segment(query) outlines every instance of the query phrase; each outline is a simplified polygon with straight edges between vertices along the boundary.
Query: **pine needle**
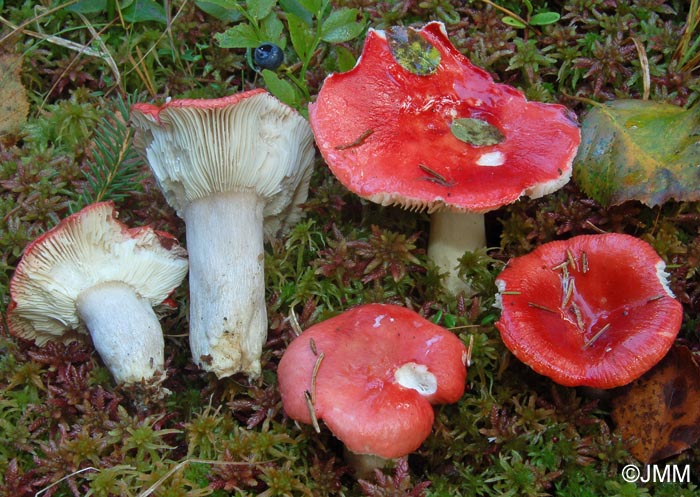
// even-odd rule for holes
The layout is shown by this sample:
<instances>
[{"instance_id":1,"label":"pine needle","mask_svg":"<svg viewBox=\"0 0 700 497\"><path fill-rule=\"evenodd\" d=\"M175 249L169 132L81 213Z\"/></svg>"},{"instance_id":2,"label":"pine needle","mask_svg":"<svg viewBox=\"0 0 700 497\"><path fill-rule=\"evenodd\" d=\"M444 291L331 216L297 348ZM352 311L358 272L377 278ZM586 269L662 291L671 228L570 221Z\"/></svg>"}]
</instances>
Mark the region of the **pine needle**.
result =
<instances>
[{"instance_id":1,"label":"pine needle","mask_svg":"<svg viewBox=\"0 0 700 497\"><path fill-rule=\"evenodd\" d=\"M142 162L132 145L133 131L128 125L130 112L130 98L126 101L120 97L114 101L117 108L115 112L109 111L97 129L94 136L94 161L84 173L86 177L86 187L70 205L71 212L75 212L92 203L111 200L117 202L130 196L135 191L140 191L143 177Z\"/></svg>"}]
</instances>

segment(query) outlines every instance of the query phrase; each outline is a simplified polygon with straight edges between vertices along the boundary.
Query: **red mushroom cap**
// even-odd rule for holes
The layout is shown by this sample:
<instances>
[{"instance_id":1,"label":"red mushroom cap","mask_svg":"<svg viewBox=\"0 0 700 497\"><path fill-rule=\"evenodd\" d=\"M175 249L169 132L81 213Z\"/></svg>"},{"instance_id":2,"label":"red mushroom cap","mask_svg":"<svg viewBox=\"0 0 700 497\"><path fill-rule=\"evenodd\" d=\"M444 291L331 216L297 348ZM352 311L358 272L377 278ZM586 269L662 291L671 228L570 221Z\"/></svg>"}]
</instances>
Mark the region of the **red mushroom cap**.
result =
<instances>
[{"instance_id":1,"label":"red mushroom cap","mask_svg":"<svg viewBox=\"0 0 700 497\"><path fill-rule=\"evenodd\" d=\"M165 110L171 108L184 108L215 109L228 107L253 96L266 93L266 90L262 88L258 88L247 91L236 93L228 96L210 99L171 99L167 101L162 105L158 105L140 102L133 105L132 110L152 117L156 122L160 122L160 114Z\"/></svg>"},{"instance_id":2,"label":"red mushroom cap","mask_svg":"<svg viewBox=\"0 0 700 497\"><path fill-rule=\"evenodd\" d=\"M628 235L611 233L600 235L582 235L563 241L555 241L540 246L530 254L512 259L496 280L502 312L500 319L496 324L506 345L516 357L536 371L563 385L611 388L624 385L639 377L659 361L671 347L680 328L683 314L682 306L674 297L667 284L664 262L648 243Z\"/></svg>"},{"instance_id":3,"label":"red mushroom cap","mask_svg":"<svg viewBox=\"0 0 700 497\"><path fill-rule=\"evenodd\" d=\"M333 172L344 185L358 195L384 205L397 204L410 208L436 210L443 206L460 211L485 212L513 202L525 194L535 198L562 187L570 179L572 162L580 141L580 132L574 115L561 105L529 102L521 92L509 86L495 83L487 72L475 66L451 44L441 23L432 21L419 31L396 28L385 31L369 30L360 60L352 70L326 78L315 103L310 105L310 121L320 151ZM428 53L424 57L412 51L419 46ZM418 61L406 62L404 58L418 57Z\"/></svg>"},{"instance_id":4,"label":"red mushroom cap","mask_svg":"<svg viewBox=\"0 0 700 497\"><path fill-rule=\"evenodd\" d=\"M311 414L306 395L312 396L316 419L323 419L335 436L345 443L348 449L359 454L372 454L387 458L401 457L417 449L430 433L434 417L431 404L450 403L458 400L464 392L466 376L466 347L455 335L425 319L413 311L399 306L382 304L368 304L357 307L311 327L293 341L284 353L278 369L279 385L285 411L292 419L312 424Z\"/></svg>"}]
</instances>

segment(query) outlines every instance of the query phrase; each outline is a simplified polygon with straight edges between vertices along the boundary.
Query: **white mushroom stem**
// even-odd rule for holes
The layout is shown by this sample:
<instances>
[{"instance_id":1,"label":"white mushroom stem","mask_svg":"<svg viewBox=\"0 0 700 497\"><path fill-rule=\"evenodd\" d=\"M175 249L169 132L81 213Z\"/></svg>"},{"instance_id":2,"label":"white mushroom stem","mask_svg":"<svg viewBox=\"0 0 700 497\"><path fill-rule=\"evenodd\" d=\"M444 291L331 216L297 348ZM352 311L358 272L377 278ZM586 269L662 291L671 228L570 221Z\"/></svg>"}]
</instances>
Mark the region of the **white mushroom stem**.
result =
<instances>
[{"instance_id":1,"label":"white mushroom stem","mask_svg":"<svg viewBox=\"0 0 700 497\"><path fill-rule=\"evenodd\" d=\"M214 372L220 379L242 371L256 377L261 372L260 358L267 333L267 322L264 280L263 201L257 194L250 192L238 193L231 192L217 194L192 201L184 210L190 267L189 279L190 293L190 346L194 360L203 369Z\"/></svg>"},{"instance_id":2,"label":"white mushroom stem","mask_svg":"<svg viewBox=\"0 0 700 497\"><path fill-rule=\"evenodd\" d=\"M377 469L381 470L393 463L395 463L397 459L388 459L378 456L370 454L359 454L351 451L347 447L343 446L344 450L344 459L347 465L353 469L354 475L357 479L368 479L372 477Z\"/></svg>"},{"instance_id":3,"label":"white mushroom stem","mask_svg":"<svg viewBox=\"0 0 700 497\"><path fill-rule=\"evenodd\" d=\"M120 282L107 282L92 287L82 292L78 297L76 304L78 315L90 332L93 343L98 353L118 384L134 383L154 378L155 373L164 371L164 340L160 323L148 300L138 296L132 287Z\"/></svg>"},{"instance_id":4,"label":"white mushroom stem","mask_svg":"<svg viewBox=\"0 0 700 497\"><path fill-rule=\"evenodd\" d=\"M445 287L454 294L464 291L468 291L469 286L458 277L458 268L459 260L466 251L473 251L486 246L484 214L447 211L437 211L431 215L431 223L428 247L428 257L440 268L441 272L448 273L445 282Z\"/></svg>"}]
</instances>

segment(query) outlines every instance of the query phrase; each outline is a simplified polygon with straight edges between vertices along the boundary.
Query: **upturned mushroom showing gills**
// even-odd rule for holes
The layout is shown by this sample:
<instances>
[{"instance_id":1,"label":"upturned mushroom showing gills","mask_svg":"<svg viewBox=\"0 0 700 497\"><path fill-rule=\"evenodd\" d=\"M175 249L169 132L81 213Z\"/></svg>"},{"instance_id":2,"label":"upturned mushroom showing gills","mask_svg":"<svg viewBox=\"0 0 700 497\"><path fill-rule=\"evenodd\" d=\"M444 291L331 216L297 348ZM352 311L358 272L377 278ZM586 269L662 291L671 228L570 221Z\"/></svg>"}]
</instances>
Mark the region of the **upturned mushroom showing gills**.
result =
<instances>
[{"instance_id":1,"label":"upturned mushroom showing gills","mask_svg":"<svg viewBox=\"0 0 700 497\"><path fill-rule=\"evenodd\" d=\"M344 443L347 449L355 454L372 455L387 459L402 457L417 449L431 432L434 416L432 404L454 403L462 396L465 387L467 350L457 336L425 319L412 310L394 305L364 304L310 327L294 340L285 351L278 368L278 381L285 411L289 417L304 423L317 425L318 420L323 420L333 434Z\"/></svg>"},{"instance_id":2,"label":"upturned mushroom showing gills","mask_svg":"<svg viewBox=\"0 0 700 497\"><path fill-rule=\"evenodd\" d=\"M516 357L536 371L565 386L583 386L606 389L624 385L636 379L662 359L672 345L679 331L683 315L682 305L675 298L668 285L665 264L648 243L628 235L611 233L598 235L581 235L567 240L546 243L527 255L511 259L496 280L501 317L496 323L505 344Z\"/></svg>"},{"instance_id":3,"label":"upturned mushroom showing gills","mask_svg":"<svg viewBox=\"0 0 700 497\"><path fill-rule=\"evenodd\" d=\"M104 202L91 205L63 220L27 247L10 283L11 302L8 311L8 326L11 334L43 344L51 340L71 341L77 337L71 330L90 335L97 351L117 383L127 384L159 379L156 375L164 370L164 341L160 323L152 307L163 302L184 279L188 265L186 252L171 235L143 227L130 229L118 220L112 203Z\"/></svg>"},{"instance_id":4,"label":"upturned mushroom showing gills","mask_svg":"<svg viewBox=\"0 0 700 497\"><path fill-rule=\"evenodd\" d=\"M309 125L303 117L261 88L219 99L172 100L161 106L137 103L132 110L132 122L137 129L136 144L145 154L155 177L168 202L185 221L187 245L190 261L189 287L190 291L189 341L194 362L204 370L214 372L220 379L241 371L255 377L261 372L260 356L268 332L264 282L264 238L274 236L299 218L298 205L306 199L314 155L313 138Z\"/></svg>"},{"instance_id":5,"label":"upturned mushroom showing gills","mask_svg":"<svg viewBox=\"0 0 700 497\"><path fill-rule=\"evenodd\" d=\"M496 84L488 73L474 65L451 44L441 23L432 21L420 30L399 27L383 31L369 29L362 54L356 66L348 72L330 75L325 81L316 100L309 108L311 125L321 153L335 176L350 190L362 197L383 205L399 205L410 210L426 210L432 214L428 254L439 267L449 275L446 286L454 292L461 288L455 268L464 252L486 246L483 213L513 202L524 195L536 198L557 190L570 180L572 162L581 138L575 115L560 105L527 101L522 92L503 84Z\"/></svg>"}]
</instances>

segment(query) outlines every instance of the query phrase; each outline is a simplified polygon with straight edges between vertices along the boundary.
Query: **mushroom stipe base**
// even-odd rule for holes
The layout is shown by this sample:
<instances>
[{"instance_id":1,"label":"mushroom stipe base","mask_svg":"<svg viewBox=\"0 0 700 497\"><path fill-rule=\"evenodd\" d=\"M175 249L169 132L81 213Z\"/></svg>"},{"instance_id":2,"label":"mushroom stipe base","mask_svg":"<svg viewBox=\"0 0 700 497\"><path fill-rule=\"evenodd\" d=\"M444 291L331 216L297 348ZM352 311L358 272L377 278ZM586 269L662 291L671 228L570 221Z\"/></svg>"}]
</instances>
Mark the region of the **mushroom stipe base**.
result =
<instances>
[{"instance_id":1,"label":"mushroom stipe base","mask_svg":"<svg viewBox=\"0 0 700 497\"><path fill-rule=\"evenodd\" d=\"M156 373L164 371L164 339L160 323L149 302L137 295L134 289L127 285L117 282L108 282L91 288L79 295L76 304L78 314L89 330L96 349L105 364L112 373L117 383L136 383L145 378L152 378Z\"/></svg>"},{"instance_id":2,"label":"mushroom stipe base","mask_svg":"<svg viewBox=\"0 0 700 497\"><path fill-rule=\"evenodd\" d=\"M242 371L256 378L261 372L260 357L267 334L267 323L264 280L263 201L257 194L250 192L216 194L190 202L184 213L190 268L189 278L190 292L190 344L194 360L202 369L214 372L220 379Z\"/></svg>"}]
</instances>

